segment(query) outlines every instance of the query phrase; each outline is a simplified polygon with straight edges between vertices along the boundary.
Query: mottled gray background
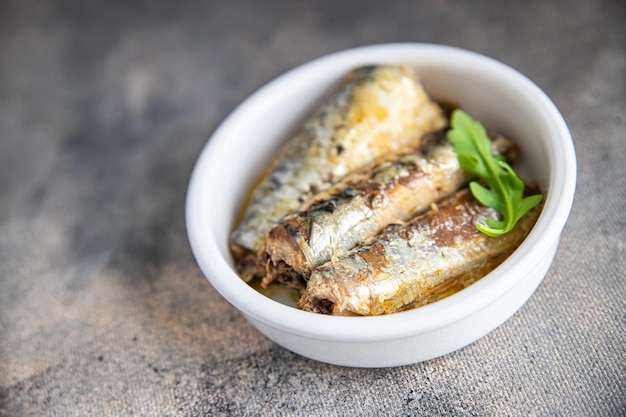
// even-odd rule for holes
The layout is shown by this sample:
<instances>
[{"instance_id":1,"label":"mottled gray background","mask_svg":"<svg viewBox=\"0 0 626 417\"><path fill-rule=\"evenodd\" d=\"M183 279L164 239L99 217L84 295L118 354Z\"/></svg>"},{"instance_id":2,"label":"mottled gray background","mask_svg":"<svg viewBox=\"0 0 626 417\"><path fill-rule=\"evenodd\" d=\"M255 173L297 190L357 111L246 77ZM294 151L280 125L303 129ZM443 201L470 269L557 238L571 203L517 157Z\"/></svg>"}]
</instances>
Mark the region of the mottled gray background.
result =
<instances>
[{"instance_id":1,"label":"mottled gray background","mask_svg":"<svg viewBox=\"0 0 626 417\"><path fill-rule=\"evenodd\" d=\"M626 414L626 293L624 256L626 153L626 2L619 0L543 1L337 1L112 1L0 1L0 416L77 415L424 415L601 416ZM459 351L425 363L391 369L348 369L314 362L283 350L257 333L206 281L192 258L184 226L185 193L192 167L209 134L240 101L274 76L315 57L349 47L389 41L427 41L460 46L492 56L518 69L539 84L553 99L570 125L578 154L579 179L575 203L554 264L538 291L512 319L479 341Z\"/></svg>"}]
</instances>

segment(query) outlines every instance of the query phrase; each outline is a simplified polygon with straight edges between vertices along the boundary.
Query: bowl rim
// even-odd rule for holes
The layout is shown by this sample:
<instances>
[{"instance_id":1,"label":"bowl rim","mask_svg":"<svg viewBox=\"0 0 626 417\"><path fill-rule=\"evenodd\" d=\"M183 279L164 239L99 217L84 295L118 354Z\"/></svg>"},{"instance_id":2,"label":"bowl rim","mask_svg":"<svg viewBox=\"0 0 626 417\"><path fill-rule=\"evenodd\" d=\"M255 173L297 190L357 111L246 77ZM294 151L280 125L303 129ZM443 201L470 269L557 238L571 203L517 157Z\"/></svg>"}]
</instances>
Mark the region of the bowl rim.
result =
<instances>
[{"instance_id":1,"label":"bowl rim","mask_svg":"<svg viewBox=\"0 0 626 417\"><path fill-rule=\"evenodd\" d=\"M524 277L524 259L539 259L557 244L570 212L576 187L576 158L572 138L564 118L549 97L533 82L514 68L482 54L458 47L428 43L386 43L356 47L332 53L298 66L278 76L251 94L226 117L213 133L199 155L191 175L187 192L185 213L188 238L197 263L214 288L230 303L245 315L276 329L304 337L342 342L357 342L389 340L432 331L450 324L484 308L511 289ZM342 317L321 315L303 311L284 305L261 294L239 278L222 254L209 222L205 207L201 205L201 194L207 192L205 183L228 141L229 132L258 106L265 105L279 99L282 86L337 65L354 66L374 62L398 61L403 56L421 56L444 65L457 65L462 59L463 65L502 81L508 79L517 94L541 107L549 130L548 136L555 139L548 144L550 151L550 178L547 195L542 212L533 229L523 243L508 259L489 274L474 284L440 301L415 309L389 315L369 317ZM506 275L508 279L498 279L498 275Z\"/></svg>"}]
</instances>

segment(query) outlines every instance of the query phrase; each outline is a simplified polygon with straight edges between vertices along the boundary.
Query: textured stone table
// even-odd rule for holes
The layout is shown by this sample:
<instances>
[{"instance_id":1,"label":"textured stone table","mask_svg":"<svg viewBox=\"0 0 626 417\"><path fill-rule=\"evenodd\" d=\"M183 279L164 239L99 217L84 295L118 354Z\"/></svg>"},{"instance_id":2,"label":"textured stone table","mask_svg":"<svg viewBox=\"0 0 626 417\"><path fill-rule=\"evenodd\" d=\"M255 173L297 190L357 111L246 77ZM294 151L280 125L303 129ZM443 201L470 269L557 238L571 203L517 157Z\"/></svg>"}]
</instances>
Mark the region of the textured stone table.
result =
<instances>
[{"instance_id":1,"label":"textured stone table","mask_svg":"<svg viewBox=\"0 0 626 417\"><path fill-rule=\"evenodd\" d=\"M626 2L614 0L500 2L410 1L316 1L102 2L17 0L0 2L0 416L79 415L429 415L596 416L623 415L626 404L626 293L624 252L626 181ZM538 83L553 99L570 125L578 154L579 179L575 203L554 264L538 291L514 317L490 334L462 350L425 363L390 369L350 369L322 364L294 355L262 337L214 290L200 272L189 249L184 224L185 193L192 167L209 134L241 100L272 78L297 65L324 54L354 46L391 41L435 42L463 47L492 56L516 68Z\"/></svg>"}]
</instances>

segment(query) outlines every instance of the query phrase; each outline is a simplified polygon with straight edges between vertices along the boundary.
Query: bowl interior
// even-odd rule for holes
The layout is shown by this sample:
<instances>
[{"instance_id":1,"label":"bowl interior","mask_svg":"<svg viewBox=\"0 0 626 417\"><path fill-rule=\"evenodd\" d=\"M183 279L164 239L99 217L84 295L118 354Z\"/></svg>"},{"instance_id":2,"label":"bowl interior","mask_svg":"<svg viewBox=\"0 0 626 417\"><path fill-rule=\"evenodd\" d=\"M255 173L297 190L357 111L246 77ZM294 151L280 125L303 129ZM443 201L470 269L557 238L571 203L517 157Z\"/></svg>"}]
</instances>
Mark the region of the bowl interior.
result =
<instances>
[{"instance_id":1,"label":"bowl interior","mask_svg":"<svg viewBox=\"0 0 626 417\"><path fill-rule=\"evenodd\" d=\"M524 258L540 255L558 239L571 206L576 178L575 157L568 130L558 110L538 87L516 71L492 59L467 51L436 45L393 44L358 48L324 57L292 70L263 87L240 105L215 132L200 157L192 175L187 202L187 221L189 238L198 263L213 285L226 299L246 314L266 323L272 323L282 328L326 327L329 319L334 320L329 332L334 332L347 318L352 332L371 333L371 326L381 326L381 331L392 332L386 323L412 315L411 326L436 326L446 320L453 320L463 314L459 309L465 301L477 309L524 277ZM252 185L280 146L340 78L352 68L368 64L408 64L416 67L427 91L434 99L453 102L487 126L509 136L521 146L522 154L515 168L525 180L538 182L547 199L542 214L531 234L520 248L501 266L482 280L458 294L426 307L385 317L356 318L369 324L355 324L354 318L327 317L299 311L268 299L255 291L237 277L227 243L229 234ZM497 276L506 274L510 284ZM438 310L438 319L431 317L433 310ZM295 325L291 322L303 320L308 323ZM479 295L482 301L471 299Z\"/></svg>"}]
</instances>

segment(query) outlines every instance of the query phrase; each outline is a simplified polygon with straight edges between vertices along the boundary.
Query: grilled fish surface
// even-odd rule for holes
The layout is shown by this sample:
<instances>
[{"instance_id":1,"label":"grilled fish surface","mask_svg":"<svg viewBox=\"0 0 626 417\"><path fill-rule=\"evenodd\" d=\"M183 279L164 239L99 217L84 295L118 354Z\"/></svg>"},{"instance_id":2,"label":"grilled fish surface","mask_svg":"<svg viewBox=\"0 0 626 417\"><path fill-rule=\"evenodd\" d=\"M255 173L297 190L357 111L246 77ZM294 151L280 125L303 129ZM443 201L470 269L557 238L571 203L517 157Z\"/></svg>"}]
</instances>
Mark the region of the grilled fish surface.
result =
<instances>
[{"instance_id":1,"label":"grilled fish surface","mask_svg":"<svg viewBox=\"0 0 626 417\"><path fill-rule=\"evenodd\" d=\"M348 74L335 91L314 113L304 124L296 135L283 146L275 160L254 190L241 222L231 235L230 246L243 279L248 281L256 275L262 275L264 267L259 256L263 247L266 234L276 221L295 210L313 195L350 173L391 152L396 152L406 145L418 142L425 133L442 128L447 122L440 107L428 97L420 84L414 69L402 66L370 66L356 69Z\"/></svg>"},{"instance_id":2,"label":"grilled fish surface","mask_svg":"<svg viewBox=\"0 0 626 417\"><path fill-rule=\"evenodd\" d=\"M422 215L405 225L392 224L377 237L365 245L355 248L346 255L336 258L314 270L307 284L307 288L299 302L299 308L310 311L334 314L381 315L400 311L411 305L416 305L448 280L468 273L497 256L515 249L526 236L534 224L540 210L538 206L523 217L511 232L496 238L486 236L475 228L477 223L484 223L486 218L498 218L494 210L480 205L466 188L452 196L437 208Z\"/></svg>"}]
</instances>

